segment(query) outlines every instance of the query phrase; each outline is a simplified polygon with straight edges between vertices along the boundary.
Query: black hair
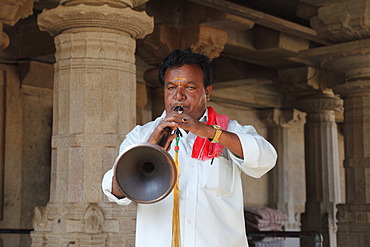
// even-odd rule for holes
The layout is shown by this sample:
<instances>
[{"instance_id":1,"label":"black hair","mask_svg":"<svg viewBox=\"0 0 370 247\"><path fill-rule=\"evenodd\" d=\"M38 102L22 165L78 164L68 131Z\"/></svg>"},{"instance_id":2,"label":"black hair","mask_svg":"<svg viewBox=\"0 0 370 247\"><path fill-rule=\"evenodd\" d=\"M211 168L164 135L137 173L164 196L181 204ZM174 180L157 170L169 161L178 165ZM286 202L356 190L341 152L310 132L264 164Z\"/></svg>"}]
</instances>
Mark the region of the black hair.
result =
<instances>
[{"instance_id":1,"label":"black hair","mask_svg":"<svg viewBox=\"0 0 370 247\"><path fill-rule=\"evenodd\" d=\"M177 49L172 52L164 59L159 68L159 81L163 87L164 85L164 79L167 68L178 68L184 65L192 65L194 64L199 66L203 72L204 88L206 88L211 85L212 77L211 79L212 70L209 58L205 55L192 52L191 48L187 48L182 51Z\"/></svg>"}]
</instances>

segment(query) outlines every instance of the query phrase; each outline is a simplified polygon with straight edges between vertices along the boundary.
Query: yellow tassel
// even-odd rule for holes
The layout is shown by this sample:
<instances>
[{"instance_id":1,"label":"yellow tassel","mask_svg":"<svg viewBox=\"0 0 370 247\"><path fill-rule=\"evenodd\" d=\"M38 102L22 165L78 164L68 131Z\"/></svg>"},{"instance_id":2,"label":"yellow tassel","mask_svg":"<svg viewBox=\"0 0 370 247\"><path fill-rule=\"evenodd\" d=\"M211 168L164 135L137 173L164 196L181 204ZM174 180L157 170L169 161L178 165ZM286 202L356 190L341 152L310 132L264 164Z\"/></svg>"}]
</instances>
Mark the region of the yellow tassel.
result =
<instances>
[{"instance_id":1,"label":"yellow tassel","mask_svg":"<svg viewBox=\"0 0 370 247\"><path fill-rule=\"evenodd\" d=\"M180 199L179 182L180 171L179 167L178 156L178 147L177 147L177 151L175 148L175 155L174 160L176 167L178 176L177 179L176 183L174 187L174 203L172 219L172 247L179 247L181 246L180 225L180 207L179 203ZM178 146L178 145L179 138L176 138L176 146Z\"/></svg>"}]
</instances>

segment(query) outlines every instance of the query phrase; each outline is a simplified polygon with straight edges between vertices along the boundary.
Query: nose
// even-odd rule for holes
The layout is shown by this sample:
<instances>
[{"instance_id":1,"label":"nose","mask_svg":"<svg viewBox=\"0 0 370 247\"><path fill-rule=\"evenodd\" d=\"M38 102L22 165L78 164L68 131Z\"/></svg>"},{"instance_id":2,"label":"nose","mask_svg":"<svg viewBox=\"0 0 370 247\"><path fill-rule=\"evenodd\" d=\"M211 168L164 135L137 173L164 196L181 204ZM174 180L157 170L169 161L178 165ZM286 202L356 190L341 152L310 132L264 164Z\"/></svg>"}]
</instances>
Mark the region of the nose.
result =
<instances>
[{"instance_id":1,"label":"nose","mask_svg":"<svg viewBox=\"0 0 370 247\"><path fill-rule=\"evenodd\" d=\"M185 91L185 89L181 87L178 87L176 92L175 94L175 98L177 101L181 101L185 100L186 96Z\"/></svg>"}]
</instances>

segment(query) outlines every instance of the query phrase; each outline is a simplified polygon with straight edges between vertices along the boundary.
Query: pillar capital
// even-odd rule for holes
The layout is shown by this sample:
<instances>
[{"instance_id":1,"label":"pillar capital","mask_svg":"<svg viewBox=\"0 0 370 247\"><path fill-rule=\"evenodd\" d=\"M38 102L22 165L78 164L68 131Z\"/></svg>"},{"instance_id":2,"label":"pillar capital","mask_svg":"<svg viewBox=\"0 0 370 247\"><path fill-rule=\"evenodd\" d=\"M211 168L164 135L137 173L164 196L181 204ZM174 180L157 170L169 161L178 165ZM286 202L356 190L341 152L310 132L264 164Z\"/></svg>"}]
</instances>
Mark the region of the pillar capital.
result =
<instances>
[{"instance_id":1,"label":"pillar capital","mask_svg":"<svg viewBox=\"0 0 370 247\"><path fill-rule=\"evenodd\" d=\"M325 69L333 71L337 74L339 79L335 80L331 85L335 92L343 96L360 93L363 94L369 94L370 92L370 68L370 47L369 43L370 39L365 39L367 40L355 41L310 50L301 54L301 56L307 58L314 63Z\"/></svg>"},{"instance_id":2,"label":"pillar capital","mask_svg":"<svg viewBox=\"0 0 370 247\"><path fill-rule=\"evenodd\" d=\"M311 18L311 25L318 33L321 37L334 42L344 42L370 38L370 19L368 18L368 14L370 7L369 1L365 0L352 0L350 1L342 1L332 2L329 4L318 9L317 16Z\"/></svg>"},{"instance_id":3,"label":"pillar capital","mask_svg":"<svg viewBox=\"0 0 370 247\"><path fill-rule=\"evenodd\" d=\"M82 3L77 5L69 6L60 5L56 8L48 10L44 10L38 17L38 23L40 30L49 32L53 36L57 35L63 32L75 32L72 30L77 30L80 32L85 29L91 31L100 31L103 29L107 32L117 32L124 33L133 39L146 37L144 36L152 31L153 23L153 18L148 16L145 12L139 12L129 8L120 8L112 7L106 4L100 6L88 5Z\"/></svg>"},{"instance_id":4,"label":"pillar capital","mask_svg":"<svg viewBox=\"0 0 370 247\"><path fill-rule=\"evenodd\" d=\"M295 102L295 105L298 109L308 113L326 112L329 111L340 111L342 110L343 102L340 98L336 96L332 93L327 93L323 94L319 94L309 95L301 98Z\"/></svg>"},{"instance_id":5,"label":"pillar capital","mask_svg":"<svg viewBox=\"0 0 370 247\"><path fill-rule=\"evenodd\" d=\"M344 73L347 80L351 81L356 80L362 78L366 78L370 77L370 45L367 49L363 49L362 51L352 52L344 52L341 54L334 54L325 58L321 59L321 64L324 68L328 68L338 72Z\"/></svg>"}]
</instances>

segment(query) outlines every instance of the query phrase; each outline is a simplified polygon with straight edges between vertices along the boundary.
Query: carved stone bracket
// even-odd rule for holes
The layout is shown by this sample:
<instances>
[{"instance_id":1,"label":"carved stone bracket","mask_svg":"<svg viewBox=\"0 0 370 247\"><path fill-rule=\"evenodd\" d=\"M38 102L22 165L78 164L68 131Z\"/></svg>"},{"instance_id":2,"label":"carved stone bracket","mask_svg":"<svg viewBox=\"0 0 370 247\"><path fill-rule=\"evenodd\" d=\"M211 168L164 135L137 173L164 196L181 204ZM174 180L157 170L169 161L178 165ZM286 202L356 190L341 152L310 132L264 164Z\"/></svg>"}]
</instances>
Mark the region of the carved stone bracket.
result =
<instances>
[{"instance_id":1,"label":"carved stone bracket","mask_svg":"<svg viewBox=\"0 0 370 247\"><path fill-rule=\"evenodd\" d=\"M7 48L9 44L9 38L7 34L3 30L3 25L5 24L10 26L14 26L20 19L27 17L33 13L33 5L36 0L17 0L19 1L11 0L2 0L0 3L0 50Z\"/></svg>"},{"instance_id":2,"label":"carved stone bracket","mask_svg":"<svg viewBox=\"0 0 370 247\"><path fill-rule=\"evenodd\" d=\"M117 32L122 32L135 39L145 37L146 34L152 32L153 22L153 18L148 16L145 12L141 12L135 11L130 8L115 8L107 5L97 6L93 6L82 4L75 6L67 6L59 5L57 8L49 10L45 10L39 15L38 24L42 31L47 31L53 36L63 32L71 31L74 29L79 29L88 28L89 30L94 29L98 30L104 28L105 31Z\"/></svg>"},{"instance_id":3,"label":"carved stone bracket","mask_svg":"<svg viewBox=\"0 0 370 247\"><path fill-rule=\"evenodd\" d=\"M326 39L336 42L343 42L363 39L370 38L370 20L368 16L370 5L368 1L363 1L354 0L350 1L342 1L322 7L318 11L318 15L312 18L311 19L311 26L317 31L319 35Z\"/></svg>"},{"instance_id":4,"label":"carved stone bracket","mask_svg":"<svg viewBox=\"0 0 370 247\"><path fill-rule=\"evenodd\" d=\"M228 37L226 32L222 30L216 29L203 25L199 25L195 27L188 27L183 30L180 42L180 47L182 48L191 47L193 51L207 55L211 59L217 58L223 50L226 43L227 43Z\"/></svg>"},{"instance_id":5,"label":"carved stone bracket","mask_svg":"<svg viewBox=\"0 0 370 247\"><path fill-rule=\"evenodd\" d=\"M142 49L138 50L138 54L149 64L157 66L172 50L177 49L192 48L193 51L207 55L211 60L219 56L228 40L227 32L204 25L200 25L184 27L179 27L161 24L155 25L155 30L153 34L149 35L143 40L138 40L138 45Z\"/></svg>"},{"instance_id":6,"label":"carved stone bracket","mask_svg":"<svg viewBox=\"0 0 370 247\"><path fill-rule=\"evenodd\" d=\"M287 128L292 127L301 123L305 122L305 116L306 114L302 112L292 108L286 109L278 109L274 108L276 109L271 109L261 110L259 114L261 120L262 120L267 124L270 126L279 126Z\"/></svg>"},{"instance_id":7,"label":"carved stone bracket","mask_svg":"<svg viewBox=\"0 0 370 247\"><path fill-rule=\"evenodd\" d=\"M331 87L337 83L342 80L339 76L331 71L326 71L322 69L306 66L308 67L303 67L283 69L279 70L279 76L280 80L279 85L283 90L296 96L309 95L319 93L332 93Z\"/></svg>"}]
</instances>

